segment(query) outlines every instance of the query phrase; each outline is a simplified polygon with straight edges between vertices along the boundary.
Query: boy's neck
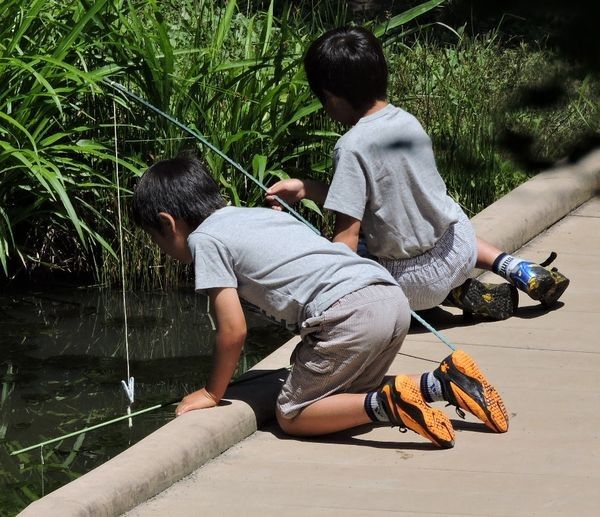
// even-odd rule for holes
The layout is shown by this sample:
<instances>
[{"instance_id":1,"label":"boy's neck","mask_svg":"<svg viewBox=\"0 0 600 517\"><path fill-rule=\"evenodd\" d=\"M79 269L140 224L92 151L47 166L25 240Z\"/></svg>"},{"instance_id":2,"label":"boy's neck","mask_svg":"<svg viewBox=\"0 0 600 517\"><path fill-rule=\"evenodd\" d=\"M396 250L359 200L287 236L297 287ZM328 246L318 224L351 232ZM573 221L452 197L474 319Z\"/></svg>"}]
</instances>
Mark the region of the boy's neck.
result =
<instances>
[{"instance_id":1,"label":"boy's neck","mask_svg":"<svg viewBox=\"0 0 600 517\"><path fill-rule=\"evenodd\" d=\"M361 114L360 115L356 120L355 124L362 118L373 114L381 110L387 106L389 104L387 100L377 100L370 108Z\"/></svg>"}]
</instances>

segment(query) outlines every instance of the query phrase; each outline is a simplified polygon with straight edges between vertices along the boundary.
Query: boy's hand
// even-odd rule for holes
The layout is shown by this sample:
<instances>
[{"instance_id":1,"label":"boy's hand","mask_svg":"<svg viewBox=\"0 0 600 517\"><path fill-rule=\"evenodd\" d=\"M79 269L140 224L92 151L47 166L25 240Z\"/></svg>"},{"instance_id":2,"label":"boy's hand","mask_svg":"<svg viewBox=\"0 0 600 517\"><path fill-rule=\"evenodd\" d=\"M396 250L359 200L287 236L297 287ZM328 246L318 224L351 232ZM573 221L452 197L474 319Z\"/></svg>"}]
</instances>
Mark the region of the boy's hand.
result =
<instances>
[{"instance_id":1,"label":"boy's hand","mask_svg":"<svg viewBox=\"0 0 600 517\"><path fill-rule=\"evenodd\" d=\"M327 184L317 180L307 179L303 180L292 178L293 179L282 180L277 182L267 190L266 200L275 210L281 210L281 206L273 196L279 197L288 203L295 203L305 198L313 201L322 206L326 200L329 188Z\"/></svg>"},{"instance_id":2,"label":"boy's hand","mask_svg":"<svg viewBox=\"0 0 600 517\"><path fill-rule=\"evenodd\" d=\"M197 409L201 409L213 407L218 403L212 394L211 394L204 388L199 390L185 396L176 408L176 416L179 416L186 412Z\"/></svg>"},{"instance_id":3,"label":"boy's hand","mask_svg":"<svg viewBox=\"0 0 600 517\"><path fill-rule=\"evenodd\" d=\"M302 180L294 178L278 181L267 190L266 200L274 210L282 210L282 206L275 198L276 195L288 203L294 203L298 202L306 197L306 191L304 182Z\"/></svg>"}]
</instances>

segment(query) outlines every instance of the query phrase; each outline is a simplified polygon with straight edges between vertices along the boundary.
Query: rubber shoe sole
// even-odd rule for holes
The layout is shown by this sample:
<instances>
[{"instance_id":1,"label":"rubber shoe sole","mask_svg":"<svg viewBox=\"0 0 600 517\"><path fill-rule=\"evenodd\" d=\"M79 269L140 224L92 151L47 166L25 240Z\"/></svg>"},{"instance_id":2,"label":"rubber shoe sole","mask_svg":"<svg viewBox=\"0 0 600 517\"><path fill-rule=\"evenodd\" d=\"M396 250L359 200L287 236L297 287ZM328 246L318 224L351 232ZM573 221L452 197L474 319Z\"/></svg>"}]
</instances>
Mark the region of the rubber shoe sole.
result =
<instances>
[{"instance_id":1,"label":"rubber shoe sole","mask_svg":"<svg viewBox=\"0 0 600 517\"><path fill-rule=\"evenodd\" d=\"M444 359L440 365L434 372L434 376L441 382L444 395L447 401L461 409L474 415L493 431L503 433L508 430L509 422L508 414L500 395L483 374L473 359L465 351L457 350L452 354Z\"/></svg>"},{"instance_id":2,"label":"rubber shoe sole","mask_svg":"<svg viewBox=\"0 0 600 517\"><path fill-rule=\"evenodd\" d=\"M452 303L463 310L465 316L472 315L481 316L496 320L503 320L513 316L518 306L518 293L516 287L509 283L492 284L481 282L475 279L469 279L462 285L452 290L449 298Z\"/></svg>"},{"instance_id":3,"label":"rubber shoe sole","mask_svg":"<svg viewBox=\"0 0 600 517\"><path fill-rule=\"evenodd\" d=\"M555 285L555 281L550 271L539 265L531 263L521 263L516 271L510 275L510 278L517 288L529 295L533 300L540 301Z\"/></svg>"},{"instance_id":4,"label":"rubber shoe sole","mask_svg":"<svg viewBox=\"0 0 600 517\"><path fill-rule=\"evenodd\" d=\"M380 390L385 410L389 417L392 424L409 429L426 438L441 448L450 448L454 446L455 433L449 418L441 411L430 406L426 403L417 384L409 376L401 375L388 380Z\"/></svg>"},{"instance_id":5,"label":"rubber shoe sole","mask_svg":"<svg viewBox=\"0 0 600 517\"><path fill-rule=\"evenodd\" d=\"M561 273L555 268L550 269L550 273L554 282L552 286L543 294L540 300L543 306L550 308L562 295L569 285L570 280Z\"/></svg>"}]
</instances>

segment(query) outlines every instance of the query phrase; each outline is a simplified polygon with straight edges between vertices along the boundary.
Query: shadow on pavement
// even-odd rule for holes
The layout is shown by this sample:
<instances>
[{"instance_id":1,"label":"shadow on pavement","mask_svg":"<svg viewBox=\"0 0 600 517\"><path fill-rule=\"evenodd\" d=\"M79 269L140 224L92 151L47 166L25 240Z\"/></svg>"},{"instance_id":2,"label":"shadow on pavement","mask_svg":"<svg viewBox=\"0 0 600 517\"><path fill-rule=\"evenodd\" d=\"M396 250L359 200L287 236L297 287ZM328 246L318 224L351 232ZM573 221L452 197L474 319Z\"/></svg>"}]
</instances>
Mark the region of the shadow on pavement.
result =
<instances>
[{"instance_id":1,"label":"shadow on pavement","mask_svg":"<svg viewBox=\"0 0 600 517\"><path fill-rule=\"evenodd\" d=\"M483 317L473 316L464 316L461 314L454 314L440 307L436 307L431 309L423 311L418 311L418 313L423 319L437 330L442 330L459 327L467 327L475 325L483 325L497 322L497 320L488 319ZM554 306L547 308L540 304L529 306L519 307L514 315L510 318L527 319L533 319L562 308L565 304L559 300ZM412 318L409 333L412 334L422 334L431 332L416 320Z\"/></svg>"}]
</instances>

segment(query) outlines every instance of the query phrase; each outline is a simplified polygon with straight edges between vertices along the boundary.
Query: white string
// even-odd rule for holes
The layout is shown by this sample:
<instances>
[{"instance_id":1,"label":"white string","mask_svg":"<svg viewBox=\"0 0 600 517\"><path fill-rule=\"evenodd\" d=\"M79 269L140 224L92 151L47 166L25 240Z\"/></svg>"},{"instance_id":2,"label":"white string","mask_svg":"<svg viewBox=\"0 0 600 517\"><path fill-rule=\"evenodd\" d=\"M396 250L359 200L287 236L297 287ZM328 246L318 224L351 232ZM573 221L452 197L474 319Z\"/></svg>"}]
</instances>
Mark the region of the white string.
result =
<instances>
[{"instance_id":1,"label":"white string","mask_svg":"<svg viewBox=\"0 0 600 517\"><path fill-rule=\"evenodd\" d=\"M41 492L42 498L45 494L45 488L44 467L45 463L44 459L43 450L43 445L40 446L40 451L41 471Z\"/></svg>"},{"instance_id":2,"label":"white string","mask_svg":"<svg viewBox=\"0 0 600 517\"><path fill-rule=\"evenodd\" d=\"M208 316L212 331L216 331L217 328L212 315L210 305L210 298L207 294L206 299L207 302L206 307L206 312Z\"/></svg>"},{"instance_id":3,"label":"white string","mask_svg":"<svg viewBox=\"0 0 600 517\"><path fill-rule=\"evenodd\" d=\"M130 406L134 401L134 379L130 374L130 365L128 335L128 322L126 301L125 280L124 251L124 246L122 224L122 212L121 208L119 162L118 163L117 124L117 113L115 101L113 99L113 117L114 139L115 165L115 169L117 192L117 208L119 232L120 254L120 265L122 288L122 300L124 319L124 327L127 371L127 383L123 379L121 382L130 402L128 408L128 414L130 414ZM132 427L132 420L129 418L129 427Z\"/></svg>"}]
</instances>

